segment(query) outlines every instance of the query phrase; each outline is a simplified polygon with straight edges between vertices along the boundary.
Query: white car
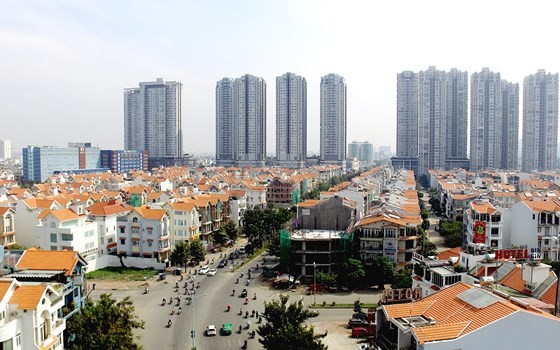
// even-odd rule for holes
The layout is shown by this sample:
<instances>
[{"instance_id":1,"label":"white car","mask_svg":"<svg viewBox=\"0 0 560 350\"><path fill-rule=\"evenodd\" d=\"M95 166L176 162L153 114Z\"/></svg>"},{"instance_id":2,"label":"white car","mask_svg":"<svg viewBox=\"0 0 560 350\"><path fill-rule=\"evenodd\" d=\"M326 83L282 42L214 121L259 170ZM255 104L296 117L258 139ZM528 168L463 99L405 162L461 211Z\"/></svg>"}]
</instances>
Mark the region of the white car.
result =
<instances>
[{"instance_id":1,"label":"white car","mask_svg":"<svg viewBox=\"0 0 560 350\"><path fill-rule=\"evenodd\" d=\"M216 268L213 268L209 269L206 275L209 276L213 276L217 273L217 269Z\"/></svg>"},{"instance_id":2,"label":"white car","mask_svg":"<svg viewBox=\"0 0 560 350\"><path fill-rule=\"evenodd\" d=\"M215 336L217 335L217 331L215 325L208 325L206 331L206 335L209 336Z\"/></svg>"},{"instance_id":3,"label":"white car","mask_svg":"<svg viewBox=\"0 0 560 350\"><path fill-rule=\"evenodd\" d=\"M205 275L209 270L209 266L207 265L203 265L199 270L198 274L201 275Z\"/></svg>"}]
</instances>

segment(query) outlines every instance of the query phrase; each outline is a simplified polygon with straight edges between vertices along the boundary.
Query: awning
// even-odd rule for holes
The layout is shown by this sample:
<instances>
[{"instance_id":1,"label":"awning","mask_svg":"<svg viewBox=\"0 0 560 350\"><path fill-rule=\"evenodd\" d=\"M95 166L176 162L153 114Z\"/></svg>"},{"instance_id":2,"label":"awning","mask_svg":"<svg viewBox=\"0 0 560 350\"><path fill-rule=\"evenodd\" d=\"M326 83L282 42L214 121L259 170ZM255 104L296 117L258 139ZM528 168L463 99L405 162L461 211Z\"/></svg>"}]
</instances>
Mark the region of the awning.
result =
<instances>
[{"instance_id":1,"label":"awning","mask_svg":"<svg viewBox=\"0 0 560 350\"><path fill-rule=\"evenodd\" d=\"M138 241L141 239L138 237L132 237L131 240L134 241Z\"/></svg>"},{"instance_id":2,"label":"awning","mask_svg":"<svg viewBox=\"0 0 560 350\"><path fill-rule=\"evenodd\" d=\"M109 243L107 246L108 249L112 248L117 246L117 243L115 242L111 242L113 243Z\"/></svg>"}]
</instances>

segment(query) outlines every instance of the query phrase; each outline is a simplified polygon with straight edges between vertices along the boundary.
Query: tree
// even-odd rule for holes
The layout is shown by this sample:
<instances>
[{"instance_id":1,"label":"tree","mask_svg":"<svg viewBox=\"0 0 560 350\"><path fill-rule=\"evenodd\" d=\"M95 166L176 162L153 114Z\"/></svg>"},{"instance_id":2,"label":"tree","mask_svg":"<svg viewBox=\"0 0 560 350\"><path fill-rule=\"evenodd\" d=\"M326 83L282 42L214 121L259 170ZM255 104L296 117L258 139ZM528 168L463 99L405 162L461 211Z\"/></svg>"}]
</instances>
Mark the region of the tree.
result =
<instances>
[{"instance_id":1,"label":"tree","mask_svg":"<svg viewBox=\"0 0 560 350\"><path fill-rule=\"evenodd\" d=\"M463 242L463 236L461 232L454 232L444 237L444 244L448 247L452 248L461 246Z\"/></svg>"},{"instance_id":2,"label":"tree","mask_svg":"<svg viewBox=\"0 0 560 350\"><path fill-rule=\"evenodd\" d=\"M223 224L219 229L214 231L212 234L213 241L218 245L220 245L220 246L226 243L229 239L224 226Z\"/></svg>"},{"instance_id":3,"label":"tree","mask_svg":"<svg viewBox=\"0 0 560 350\"><path fill-rule=\"evenodd\" d=\"M365 271L361 260L350 258L343 264L343 272L340 277L341 281L345 284L350 288L354 289L362 283L365 276Z\"/></svg>"},{"instance_id":4,"label":"tree","mask_svg":"<svg viewBox=\"0 0 560 350\"><path fill-rule=\"evenodd\" d=\"M435 244L429 240L426 233L422 228L418 228L418 231L421 237L420 241L421 251L420 249L420 254L425 257L432 256L436 254L437 252L437 248Z\"/></svg>"},{"instance_id":5,"label":"tree","mask_svg":"<svg viewBox=\"0 0 560 350\"><path fill-rule=\"evenodd\" d=\"M316 271L316 279L317 283L322 284L328 287L331 286L335 285L338 277L338 275L332 272L328 272Z\"/></svg>"},{"instance_id":6,"label":"tree","mask_svg":"<svg viewBox=\"0 0 560 350\"><path fill-rule=\"evenodd\" d=\"M190 250L190 256L196 261L202 261L205 259L206 251L201 241L197 240L190 243L190 247L189 252Z\"/></svg>"},{"instance_id":7,"label":"tree","mask_svg":"<svg viewBox=\"0 0 560 350\"><path fill-rule=\"evenodd\" d=\"M133 329L144 329L144 321L140 321L134 313L134 308L132 300L128 296L118 302L112 298L110 294L102 294L99 300L95 302L88 300L80 312L73 315L68 319L66 328L69 335L69 349L74 350L96 350L113 349L117 350L142 349L136 342Z\"/></svg>"},{"instance_id":8,"label":"tree","mask_svg":"<svg viewBox=\"0 0 560 350\"><path fill-rule=\"evenodd\" d=\"M426 210L422 210L420 214L421 214L422 219L424 220L428 219L429 214Z\"/></svg>"},{"instance_id":9,"label":"tree","mask_svg":"<svg viewBox=\"0 0 560 350\"><path fill-rule=\"evenodd\" d=\"M421 227L422 229L427 230L429 229L430 225L430 223L428 219L424 219L422 222Z\"/></svg>"},{"instance_id":10,"label":"tree","mask_svg":"<svg viewBox=\"0 0 560 350\"><path fill-rule=\"evenodd\" d=\"M380 290L384 289L384 285L392 282L395 274L395 269L394 264L388 257L383 255L384 256L380 256L374 260L372 268L374 272L372 279L378 286Z\"/></svg>"},{"instance_id":11,"label":"tree","mask_svg":"<svg viewBox=\"0 0 560 350\"><path fill-rule=\"evenodd\" d=\"M229 220L225 225L225 227L224 227L226 235L232 240L236 240L238 236L239 232L239 230L235 223L231 220Z\"/></svg>"},{"instance_id":12,"label":"tree","mask_svg":"<svg viewBox=\"0 0 560 350\"><path fill-rule=\"evenodd\" d=\"M412 271L408 269L403 269L398 272L392 284L392 289L411 288L412 286Z\"/></svg>"},{"instance_id":13,"label":"tree","mask_svg":"<svg viewBox=\"0 0 560 350\"><path fill-rule=\"evenodd\" d=\"M171 254L170 258L172 265L186 266L187 263L189 259L189 243L184 241L180 241L178 242L177 242Z\"/></svg>"},{"instance_id":14,"label":"tree","mask_svg":"<svg viewBox=\"0 0 560 350\"><path fill-rule=\"evenodd\" d=\"M319 350L326 350L327 346L322 343L321 339L325 337L327 333L321 334L315 334L314 327L305 325L305 321L311 317L311 312L305 309L301 300L297 302L287 305L289 298L287 295L280 295L278 300L274 300L270 302L265 302L265 309L263 315L266 322L258 327L257 331L259 336L262 337L259 341L267 350L298 350L302 349Z\"/></svg>"}]
</instances>

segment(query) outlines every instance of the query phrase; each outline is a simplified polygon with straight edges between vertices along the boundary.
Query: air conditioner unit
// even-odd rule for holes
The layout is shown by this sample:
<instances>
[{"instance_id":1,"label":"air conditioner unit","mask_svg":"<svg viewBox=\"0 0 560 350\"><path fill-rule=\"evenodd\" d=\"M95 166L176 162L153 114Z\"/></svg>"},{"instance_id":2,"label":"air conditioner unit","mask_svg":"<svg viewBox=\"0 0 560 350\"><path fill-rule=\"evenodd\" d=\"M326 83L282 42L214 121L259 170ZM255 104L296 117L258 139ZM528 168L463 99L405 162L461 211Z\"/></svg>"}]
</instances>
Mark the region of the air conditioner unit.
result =
<instances>
[{"instance_id":1,"label":"air conditioner unit","mask_svg":"<svg viewBox=\"0 0 560 350\"><path fill-rule=\"evenodd\" d=\"M9 314L13 317L17 317L18 316L18 312L14 311Z\"/></svg>"}]
</instances>

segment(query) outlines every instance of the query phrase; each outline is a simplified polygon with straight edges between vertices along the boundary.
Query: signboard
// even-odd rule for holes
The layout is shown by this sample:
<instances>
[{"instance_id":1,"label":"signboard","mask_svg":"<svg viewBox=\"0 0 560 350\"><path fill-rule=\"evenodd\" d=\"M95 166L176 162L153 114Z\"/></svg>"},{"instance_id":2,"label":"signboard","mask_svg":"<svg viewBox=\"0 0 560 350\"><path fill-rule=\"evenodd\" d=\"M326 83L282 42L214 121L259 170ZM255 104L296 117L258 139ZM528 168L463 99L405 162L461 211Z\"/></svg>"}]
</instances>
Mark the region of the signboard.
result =
<instances>
[{"instance_id":1,"label":"signboard","mask_svg":"<svg viewBox=\"0 0 560 350\"><path fill-rule=\"evenodd\" d=\"M533 256L534 253L540 254L540 248L531 248L530 251L526 248L511 248L509 249L500 249L494 251L495 255L495 259L527 259ZM531 255L528 254L531 253Z\"/></svg>"},{"instance_id":2,"label":"signboard","mask_svg":"<svg viewBox=\"0 0 560 350\"><path fill-rule=\"evenodd\" d=\"M474 225L473 234L474 232L473 243L485 243L486 241L486 222L478 221L476 221Z\"/></svg>"},{"instance_id":3,"label":"signboard","mask_svg":"<svg viewBox=\"0 0 560 350\"><path fill-rule=\"evenodd\" d=\"M390 303L402 302L407 301L417 300L422 298L422 289L420 287L416 288L392 289L383 290L381 298L381 302L385 304Z\"/></svg>"},{"instance_id":4,"label":"signboard","mask_svg":"<svg viewBox=\"0 0 560 350\"><path fill-rule=\"evenodd\" d=\"M394 261L396 261L397 246L397 242L392 240L384 240L383 245L383 251L385 256Z\"/></svg>"}]
</instances>

